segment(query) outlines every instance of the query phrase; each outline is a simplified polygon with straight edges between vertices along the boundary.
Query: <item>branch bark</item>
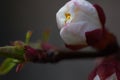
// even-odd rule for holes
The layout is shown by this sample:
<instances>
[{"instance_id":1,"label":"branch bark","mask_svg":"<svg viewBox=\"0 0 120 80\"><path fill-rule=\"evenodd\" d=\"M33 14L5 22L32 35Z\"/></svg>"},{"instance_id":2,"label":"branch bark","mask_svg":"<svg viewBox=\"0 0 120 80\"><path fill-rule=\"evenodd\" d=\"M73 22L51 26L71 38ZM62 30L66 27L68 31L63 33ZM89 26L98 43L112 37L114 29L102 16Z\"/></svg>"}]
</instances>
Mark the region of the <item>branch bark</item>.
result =
<instances>
[{"instance_id":1,"label":"branch bark","mask_svg":"<svg viewBox=\"0 0 120 80\"><path fill-rule=\"evenodd\" d=\"M37 55L41 56L39 58L37 57L39 56L35 56L29 57L28 61L31 62L43 63L50 62L54 62L52 63L57 62L62 60L79 59L91 59L99 57L105 57L116 53L116 54L120 53L120 51L119 46L115 46L117 45L110 47L108 47L105 49L101 51L91 52L93 51L72 51L58 50L54 50L50 51L52 50L47 50L35 49L37 53ZM15 48L17 47L11 46L7 46L3 47L0 47L0 56L13 58L17 59L21 61L25 61L25 51L22 53L20 53L18 49ZM41 55L41 53L42 54L42 58Z\"/></svg>"}]
</instances>

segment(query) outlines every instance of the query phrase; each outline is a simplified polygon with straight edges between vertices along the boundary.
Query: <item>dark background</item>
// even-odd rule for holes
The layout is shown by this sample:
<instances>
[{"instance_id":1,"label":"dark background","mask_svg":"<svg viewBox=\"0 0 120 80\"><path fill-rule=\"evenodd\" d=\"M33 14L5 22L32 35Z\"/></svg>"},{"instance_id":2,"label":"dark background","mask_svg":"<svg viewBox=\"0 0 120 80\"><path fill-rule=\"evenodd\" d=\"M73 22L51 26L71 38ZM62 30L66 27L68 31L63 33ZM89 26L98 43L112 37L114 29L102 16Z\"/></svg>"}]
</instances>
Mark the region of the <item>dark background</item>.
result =
<instances>
[{"instance_id":1,"label":"dark background","mask_svg":"<svg viewBox=\"0 0 120 80\"><path fill-rule=\"evenodd\" d=\"M61 39L60 38L58 30L56 24L56 13L60 7L61 8L68 0L0 0L0 46L5 46L3 45L11 44L9 43L16 40L20 40L24 41L26 32L29 30L31 30L33 31L32 42L35 42L41 38L41 33L44 29L49 28L52 30L51 37L49 42L55 45L59 46L63 46L63 43ZM17 73L15 72L15 68L9 73L7 75L3 76L0 77L0 80L87 80L87 77L88 75L95 66L95 62L93 58L92 60L89 59L85 60L78 60L62 61L56 64L36 64L30 63L26 64L21 72ZM120 0L88 0L91 1L93 3L97 3L101 5L103 8L106 14L107 19L106 26L107 28L117 36L119 42L120 40L120 35L119 37L120 31L120 26L119 28L120 22Z\"/></svg>"}]
</instances>

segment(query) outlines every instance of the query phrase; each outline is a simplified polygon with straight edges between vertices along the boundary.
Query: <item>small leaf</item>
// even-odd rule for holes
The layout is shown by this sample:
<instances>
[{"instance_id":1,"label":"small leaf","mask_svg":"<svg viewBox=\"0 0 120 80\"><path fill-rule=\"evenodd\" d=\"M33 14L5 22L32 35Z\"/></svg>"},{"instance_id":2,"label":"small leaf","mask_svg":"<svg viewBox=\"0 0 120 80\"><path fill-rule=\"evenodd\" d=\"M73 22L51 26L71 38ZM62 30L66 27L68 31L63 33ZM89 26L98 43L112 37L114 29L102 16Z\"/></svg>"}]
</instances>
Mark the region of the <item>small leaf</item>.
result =
<instances>
[{"instance_id":1,"label":"small leaf","mask_svg":"<svg viewBox=\"0 0 120 80\"><path fill-rule=\"evenodd\" d=\"M43 41L46 42L49 40L50 34L50 29L45 29L43 33Z\"/></svg>"},{"instance_id":2,"label":"small leaf","mask_svg":"<svg viewBox=\"0 0 120 80\"><path fill-rule=\"evenodd\" d=\"M32 33L31 31L28 31L26 35L26 39L25 43L28 44L29 44L29 43Z\"/></svg>"},{"instance_id":3,"label":"small leaf","mask_svg":"<svg viewBox=\"0 0 120 80\"><path fill-rule=\"evenodd\" d=\"M10 58L6 58L8 59L5 59L2 63L0 67L0 75L4 75L8 73L12 68L16 66L16 65L19 61L16 59Z\"/></svg>"}]
</instances>

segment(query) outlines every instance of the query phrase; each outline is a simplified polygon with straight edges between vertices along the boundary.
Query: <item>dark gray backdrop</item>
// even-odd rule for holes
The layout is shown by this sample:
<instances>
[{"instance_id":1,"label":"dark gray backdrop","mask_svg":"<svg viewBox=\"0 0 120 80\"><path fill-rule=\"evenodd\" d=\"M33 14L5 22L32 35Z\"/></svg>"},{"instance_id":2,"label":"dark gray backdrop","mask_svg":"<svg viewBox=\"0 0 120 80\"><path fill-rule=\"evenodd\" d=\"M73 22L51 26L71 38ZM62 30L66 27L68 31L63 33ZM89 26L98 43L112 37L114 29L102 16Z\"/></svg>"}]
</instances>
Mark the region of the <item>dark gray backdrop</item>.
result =
<instances>
[{"instance_id":1,"label":"dark gray backdrop","mask_svg":"<svg viewBox=\"0 0 120 80\"><path fill-rule=\"evenodd\" d=\"M63 46L63 43L59 36L59 34L58 30L56 26L56 22L55 17L56 13L60 7L62 7L65 3L66 2L70 0L0 0L0 25L0 46L6 45L10 43L11 41L20 40L24 40L25 38L25 34L28 30L32 30L33 32L32 40L31 41L35 42L41 38L41 32L42 32L44 28L51 28L52 30L50 42L55 45L62 46ZM87 77L90 72L94 67L94 60L75 60L71 61L61 61L60 63L56 64L36 64L30 63L26 64L21 72L17 73L15 73L15 68L8 74L5 76L0 77L2 80L87 80ZM120 17L120 11L119 6L120 0L88 0L92 2L92 3L96 3L100 4L103 7L105 12L107 16L107 22L106 24L108 29L115 34L118 38L119 41L120 39L119 33Z\"/></svg>"}]
</instances>

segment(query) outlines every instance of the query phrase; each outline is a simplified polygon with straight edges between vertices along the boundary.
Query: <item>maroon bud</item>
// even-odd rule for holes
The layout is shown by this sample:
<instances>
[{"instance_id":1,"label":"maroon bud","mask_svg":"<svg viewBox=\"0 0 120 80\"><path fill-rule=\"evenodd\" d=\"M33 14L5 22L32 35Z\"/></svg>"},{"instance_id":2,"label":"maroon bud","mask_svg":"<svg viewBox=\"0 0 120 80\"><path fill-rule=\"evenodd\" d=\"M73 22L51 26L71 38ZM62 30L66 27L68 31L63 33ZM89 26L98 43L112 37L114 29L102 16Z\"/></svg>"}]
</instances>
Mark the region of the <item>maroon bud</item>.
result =
<instances>
[{"instance_id":1,"label":"maroon bud","mask_svg":"<svg viewBox=\"0 0 120 80\"><path fill-rule=\"evenodd\" d=\"M103 27L104 28L106 20L106 17L103 10L98 4L97 4L92 5L96 8L100 21Z\"/></svg>"}]
</instances>

